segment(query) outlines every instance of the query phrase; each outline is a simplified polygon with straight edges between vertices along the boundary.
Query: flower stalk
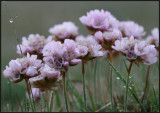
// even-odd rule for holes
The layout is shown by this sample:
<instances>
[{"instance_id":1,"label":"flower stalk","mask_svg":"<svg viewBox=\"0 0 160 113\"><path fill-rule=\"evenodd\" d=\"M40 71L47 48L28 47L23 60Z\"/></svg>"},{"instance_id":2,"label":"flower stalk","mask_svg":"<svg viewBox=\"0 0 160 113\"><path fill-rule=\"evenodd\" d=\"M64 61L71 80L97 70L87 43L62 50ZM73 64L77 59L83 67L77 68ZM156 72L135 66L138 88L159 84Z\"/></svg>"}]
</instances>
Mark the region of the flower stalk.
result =
<instances>
[{"instance_id":1,"label":"flower stalk","mask_svg":"<svg viewBox=\"0 0 160 113\"><path fill-rule=\"evenodd\" d=\"M133 62L130 62L130 63L127 73L128 76L127 77L126 90L125 95L124 108L125 113L127 110L127 101L128 91L129 81L129 77L131 70Z\"/></svg>"},{"instance_id":2,"label":"flower stalk","mask_svg":"<svg viewBox=\"0 0 160 113\"><path fill-rule=\"evenodd\" d=\"M27 89L27 92L29 97L29 101L31 105L32 110L34 113L34 110L31 99L30 90L31 92L29 85L29 79L26 78L25 81Z\"/></svg>"},{"instance_id":3,"label":"flower stalk","mask_svg":"<svg viewBox=\"0 0 160 113\"><path fill-rule=\"evenodd\" d=\"M84 108L87 109L86 102L86 98L85 85L85 70L84 61L82 61L82 72L83 84L83 90L84 102Z\"/></svg>"},{"instance_id":4,"label":"flower stalk","mask_svg":"<svg viewBox=\"0 0 160 113\"><path fill-rule=\"evenodd\" d=\"M69 112L68 104L66 92L66 86L65 73L66 72L62 71L62 75L63 83L63 89L65 101L66 109L67 112Z\"/></svg>"}]
</instances>

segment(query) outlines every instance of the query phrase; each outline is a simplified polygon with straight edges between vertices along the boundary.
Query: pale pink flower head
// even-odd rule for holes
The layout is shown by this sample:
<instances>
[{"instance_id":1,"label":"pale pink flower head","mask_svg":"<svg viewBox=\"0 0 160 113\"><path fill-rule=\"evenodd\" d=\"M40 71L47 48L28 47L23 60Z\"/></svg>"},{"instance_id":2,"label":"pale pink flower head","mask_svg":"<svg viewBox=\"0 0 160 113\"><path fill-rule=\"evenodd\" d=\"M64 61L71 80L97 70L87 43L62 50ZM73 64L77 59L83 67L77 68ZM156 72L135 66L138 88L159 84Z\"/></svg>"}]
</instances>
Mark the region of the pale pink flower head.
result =
<instances>
[{"instance_id":1,"label":"pale pink flower head","mask_svg":"<svg viewBox=\"0 0 160 113\"><path fill-rule=\"evenodd\" d=\"M133 21L121 21L119 24L119 28L123 35L123 37L129 37L134 36L135 39L137 39L141 40L142 39L142 35L143 37L146 33L144 30L143 26L138 25L138 24Z\"/></svg>"},{"instance_id":2,"label":"pale pink flower head","mask_svg":"<svg viewBox=\"0 0 160 113\"><path fill-rule=\"evenodd\" d=\"M33 87L38 88L43 91L43 90L48 89L53 89L51 88L56 87L60 85L61 85L62 79L62 77L60 75L60 71L54 70L56 69L49 67L46 63L44 66L40 68L40 73L41 73L40 75L29 79L29 80Z\"/></svg>"},{"instance_id":3,"label":"pale pink flower head","mask_svg":"<svg viewBox=\"0 0 160 113\"><path fill-rule=\"evenodd\" d=\"M112 46L113 49L122 53L126 56L129 61L134 61L137 65L140 61L141 62L147 65L150 65L156 62L157 60L157 56L156 58L157 52L154 45L146 45L148 44L144 41L142 41L135 39L134 38L134 37L127 38L127 37L125 38L120 39L122 40L116 40L115 42L115 46Z\"/></svg>"},{"instance_id":4,"label":"pale pink flower head","mask_svg":"<svg viewBox=\"0 0 160 113\"><path fill-rule=\"evenodd\" d=\"M102 45L102 46L105 50L109 50L113 48L110 47L115 43L113 42L122 38L122 36L121 32L117 29L113 29L113 31L105 32L107 31L103 32L99 31L95 33L95 36L94 34L96 41L97 39L98 43Z\"/></svg>"},{"instance_id":5,"label":"pale pink flower head","mask_svg":"<svg viewBox=\"0 0 160 113\"><path fill-rule=\"evenodd\" d=\"M113 29L114 28L116 28L119 22L118 21L114 16L112 16L110 12L102 10L94 9L96 10L91 10L89 13L88 11L86 16L84 16L80 17L80 19L81 23L85 25L91 32L94 32L98 30L103 31L109 31Z\"/></svg>"},{"instance_id":6,"label":"pale pink flower head","mask_svg":"<svg viewBox=\"0 0 160 113\"><path fill-rule=\"evenodd\" d=\"M77 45L74 40L69 39L65 39L63 44L59 41L53 41L48 43L44 48L42 52L43 52L44 59L43 57L43 59L47 65L48 64L51 67L58 69L61 69L71 63L70 62L70 61L77 58L78 57L76 47L77 49Z\"/></svg>"},{"instance_id":7,"label":"pale pink flower head","mask_svg":"<svg viewBox=\"0 0 160 113\"><path fill-rule=\"evenodd\" d=\"M140 42L135 44L134 51L135 53L140 59L144 64L149 65L153 64L157 62L157 51L155 47L155 45L146 45L148 44L144 41L140 41Z\"/></svg>"},{"instance_id":8,"label":"pale pink flower head","mask_svg":"<svg viewBox=\"0 0 160 113\"><path fill-rule=\"evenodd\" d=\"M147 37L146 41L148 44L152 44L156 46L156 48L159 48L159 28L154 28L154 30L153 28L151 32L152 34L152 35Z\"/></svg>"},{"instance_id":9,"label":"pale pink flower head","mask_svg":"<svg viewBox=\"0 0 160 113\"><path fill-rule=\"evenodd\" d=\"M66 50L63 56L67 62L68 61L69 61L75 58L77 58L76 50L76 46L77 46L74 40L66 39L65 38L63 46L67 49Z\"/></svg>"},{"instance_id":10,"label":"pale pink flower head","mask_svg":"<svg viewBox=\"0 0 160 113\"><path fill-rule=\"evenodd\" d=\"M81 36L76 37L77 47L77 52L80 58L81 56L82 60L83 58L86 59L90 59L95 58L101 56L105 55L104 54L103 50L102 52L101 50L102 46L98 44L98 43L94 38L94 37L90 35L85 38L85 37L81 35Z\"/></svg>"},{"instance_id":11,"label":"pale pink flower head","mask_svg":"<svg viewBox=\"0 0 160 113\"><path fill-rule=\"evenodd\" d=\"M36 100L36 101L40 100L41 96L41 92L42 93L39 88L31 88L31 93L30 91L31 97L32 100ZM26 93L27 98L29 99L28 93Z\"/></svg>"},{"instance_id":12,"label":"pale pink flower head","mask_svg":"<svg viewBox=\"0 0 160 113\"><path fill-rule=\"evenodd\" d=\"M53 27L49 29L49 32L58 39L60 40L69 39L74 39L78 34L78 28L73 22L69 21L68 22L64 22L61 24L56 25Z\"/></svg>"},{"instance_id":13,"label":"pale pink flower head","mask_svg":"<svg viewBox=\"0 0 160 113\"><path fill-rule=\"evenodd\" d=\"M34 76L37 76L38 72L38 71L42 65L42 63L41 65L42 61L37 59L37 55L32 55L30 56L28 52L27 57L19 58L15 59L17 60L12 60L9 62L9 66L6 66L6 68L3 72L4 76L8 78L12 78L11 79L13 82L17 80L19 80L25 78L25 77L30 78Z\"/></svg>"},{"instance_id":14,"label":"pale pink flower head","mask_svg":"<svg viewBox=\"0 0 160 113\"><path fill-rule=\"evenodd\" d=\"M34 36L34 34L30 34L28 38L24 37L22 37L22 45L21 43L19 48L19 45L17 45L17 53L20 54L21 54L21 52L22 49L22 54L25 55L27 54L27 52L31 54L38 54L42 52L43 48L46 43L46 40L44 36L40 36L39 34L35 34ZM21 49L20 51L20 46L21 48Z\"/></svg>"},{"instance_id":15,"label":"pale pink flower head","mask_svg":"<svg viewBox=\"0 0 160 113\"><path fill-rule=\"evenodd\" d=\"M136 59L136 56L134 52L134 48L135 44L139 42L139 40L135 39L132 35L131 37L127 38L129 37L121 38L121 40L117 40L115 41L115 45L111 47L117 51L121 52L126 55L127 59L131 59L132 60Z\"/></svg>"}]
</instances>

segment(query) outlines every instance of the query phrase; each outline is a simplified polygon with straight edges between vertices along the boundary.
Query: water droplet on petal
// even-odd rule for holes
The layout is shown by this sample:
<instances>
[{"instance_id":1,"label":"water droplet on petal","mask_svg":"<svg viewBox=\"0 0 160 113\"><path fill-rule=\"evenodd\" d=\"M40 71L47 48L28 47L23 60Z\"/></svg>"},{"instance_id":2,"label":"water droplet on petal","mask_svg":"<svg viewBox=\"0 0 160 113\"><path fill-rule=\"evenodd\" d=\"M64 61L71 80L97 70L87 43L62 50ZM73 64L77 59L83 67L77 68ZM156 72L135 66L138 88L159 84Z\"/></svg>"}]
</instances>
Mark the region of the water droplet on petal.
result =
<instances>
[{"instance_id":1,"label":"water droplet on petal","mask_svg":"<svg viewBox=\"0 0 160 113\"><path fill-rule=\"evenodd\" d=\"M117 77L117 80L121 79L119 78L121 77Z\"/></svg>"},{"instance_id":2,"label":"water droplet on petal","mask_svg":"<svg viewBox=\"0 0 160 113\"><path fill-rule=\"evenodd\" d=\"M13 18L10 18L9 22L12 23L13 23Z\"/></svg>"}]
</instances>

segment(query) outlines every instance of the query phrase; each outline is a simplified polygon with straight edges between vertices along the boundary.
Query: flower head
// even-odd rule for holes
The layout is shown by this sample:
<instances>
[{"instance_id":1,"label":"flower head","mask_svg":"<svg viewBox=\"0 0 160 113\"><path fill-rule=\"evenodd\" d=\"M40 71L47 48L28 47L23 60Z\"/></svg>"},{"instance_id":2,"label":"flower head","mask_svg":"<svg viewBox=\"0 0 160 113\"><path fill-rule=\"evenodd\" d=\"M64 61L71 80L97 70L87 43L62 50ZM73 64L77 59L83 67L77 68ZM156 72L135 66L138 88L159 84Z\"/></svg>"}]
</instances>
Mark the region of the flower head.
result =
<instances>
[{"instance_id":1,"label":"flower head","mask_svg":"<svg viewBox=\"0 0 160 113\"><path fill-rule=\"evenodd\" d=\"M156 46L158 49L159 47L159 29L158 28L154 28L154 30L153 28L151 32L152 34L152 35L147 37L146 41L148 44L152 44Z\"/></svg>"},{"instance_id":2,"label":"flower head","mask_svg":"<svg viewBox=\"0 0 160 113\"><path fill-rule=\"evenodd\" d=\"M19 48L19 44L18 46L17 44L17 53L20 54L21 54L21 50L22 51L22 54L25 55L27 54L27 52L31 54L38 54L42 52L43 48L46 43L46 40L44 36L40 36L39 34L35 34L34 36L34 34L30 34L28 38L24 37L22 37L22 45L21 43ZM21 48L20 50L20 46Z\"/></svg>"},{"instance_id":3,"label":"flower head","mask_svg":"<svg viewBox=\"0 0 160 113\"><path fill-rule=\"evenodd\" d=\"M139 57L141 58L139 59L142 59L144 64L149 65L150 65L157 62L157 55L156 57L157 53L157 50L156 50L154 45L147 45L145 41L140 41L140 42L135 44L134 51L135 54Z\"/></svg>"},{"instance_id":4,"label":"flower head","mask_svg":"<svg viewBox=\"0 0 160 113\"><path fill-rule=\"evenodd\" d=\"M77 56L77 52L76 50L77 46L75 42L76 41L74 41L70 39L65 39L63 45L62 43L58 41L54 41L50 42L44 47L43 52L44 57L43 59L47 65L48 64L51 67L58 69L62 69L64 67L68 66L71 62L72 60L77 59L78 55Z\"/></svg>"},{"instance_id":5,"label":"flower head","mask_svg":"<svg viewBox=\"0 0 160 113\"><path fill-rule=\"evenodd\" d=\"M51 34L57 38L57 40L72 39L74 39L78 34L78 28L73 22L67 21L69 22L64 22L61 24L56 25L53 27L49 29L49 31Z\"/></svg>"},{"instance_id":6,"label":"flower head","mask_svg":"<svg viewBox=\"0 0 160 113\"><path fill-rule=\"evenodd\" d=\"M80 17L80 21L83 22L81 23L88 27L88 29L92 32L93 32L94 35L95 31L99 30L102 31L100 30L105 31L103 30L108 31L109 31L113 29L113 28L117 28L118 23L119 23L117 19L112 15L111 14L110 12L102 10L94 9L96 10L91 10L89 13L88 11L86 16L84 16Z\"/></svg>"},{"instance_id":7,"label":"flower head","mask_svg":"<svg viewBox=\"0 0 160 113\"><path fill-rule=\"evenodd\" d=\"M97 42L94 38L94 37L90 35L85 38L85 37L81 35L81 36L76 37L77 46L77 50L78 56L82 58L83 60L83 57L88 59L88 58L90 59L95 58L101 56L105 55L104 54L103 50L102 52L101 49L102 47Z\"/></svg>"},{"instance_id":8,"label":"flower head","mask_svg":"<svg viewBox=\"0 0 160 113\"><path fill-rule=\"evenodd\" d=\"M53 89L51 88L56 87L61 84L62 77L60 75L60 71L54 70L56 69L49 67L46 63L42 68L41 66L40 72L41 74L40 75L29 79L29 80L33 86L33 87L38 88L41 90L48 89Z\"/></svg>"},{"instance_id":9,"label":"flower head","mask_svg":"<svg viewBox=\"0 0 160 113\"><path fill-rule=\"evenodd\" d=\"M103 32L99 31L94 34L96 35L94 35L96 39L102 46L105 50L108 50L113 49L111 47L116 39L117 40L118 40L122 38L122 36L121 32L117 29L113 29L113 31L107 32Z\"/></svg>"},{"instance_id":10,"label":"flower head","mask_svg":"<svg viewBox=\"0 0 160 113\"><path fill-rule=\"evenodd\" d=\"M126 56L129 61L141 62L147 65L150 65L156 62L157 61L157 57L156 56L157 52L154 45L146 45L148 44L144 41L142 41L135 39L134 38L134 37L127 38L127 37L125 38L120 39L122 40L116 40L115 42L115 46L112 46L112 48L122 53Z\"/></svg>"},{"instance_id":11,"label":"flower head","mask_svg":"<svg viewBox=\"0 0 160 113\"><path fill-rule=\"evenodd\" d=\"M38 71L42 65L41 63L43 62L41 60L37 60L37 55L31 55L30 57L29 53L27 53L27 57L19 58L15 59L17 60L12 60L9 62L9 66L6 66L6 68L3 72L4 76L8 78L10 78L14 81L18 80L24 77L30 78L37 75L38 73Z\"/></svg>"},{"instance_id":12,"label":"flower head","mask_svg":"<svg viewBox=\"0 0 160 113\"><path fill-rule=\"evenodd\" d=\"M143 26L138 25L138 24L133 21L122 21L121 23L120 21L119 28L123 35L123 37L129 37L134 36L134 38L141 40L142 39L142 35L143 37L146 33L145 34Z\"/></svg>"}]
</instances>

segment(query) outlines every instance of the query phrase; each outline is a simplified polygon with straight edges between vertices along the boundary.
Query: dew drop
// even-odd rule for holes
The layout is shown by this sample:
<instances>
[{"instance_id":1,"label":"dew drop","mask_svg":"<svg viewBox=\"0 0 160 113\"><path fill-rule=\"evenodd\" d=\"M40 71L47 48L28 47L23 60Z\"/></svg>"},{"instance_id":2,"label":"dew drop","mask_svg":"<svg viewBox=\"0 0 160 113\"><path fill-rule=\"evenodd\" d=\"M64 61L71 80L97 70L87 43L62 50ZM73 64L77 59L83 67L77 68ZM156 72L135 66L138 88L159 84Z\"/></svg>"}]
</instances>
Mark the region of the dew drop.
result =
<instances>
[{"instance_id":1,"label":"dew drop","mask_svg":"<svg viewBox=\"0 0 160 113\"><path fill-rule=\"evenodd\" d=\"M13 18L10 18L9 22L12 23L13 23Z\"/></svg>"},{"instance_id":2,"label":"dew drop","mask_svg":"<svg viewBox=\"0 0 160 113\"><path fill-rule=\"evenodd\" d=\"M131 79L133 77L130 76L129 78Z\"/></svg>"},{"instance_id":3,"label":"dew drop","mask_svg":"<svg viewBox=\"0 0 160 113\"><path fill-rule=\"evenodd\" d=\"M119 78L121 77L117 77L117 80L121 79Z\"/></svg>"},{"instance_id":4,"label":"dew drop","mask_svg":"<svg viewBox=\"0 0 160 113\"><path fill-rule=\"evenodd\" d=\"M131 87L128 88L133 89Z\"/></svg>"},{"instance_id":5,"label":"dew drop","mask_svg":"<svg viewBox=\"0 0 160 113\"><path fill-rule=\"evenodd\" d=\"M122 86L125 88L126 88L126 86Z\"/></svg>"}]
</instances>

